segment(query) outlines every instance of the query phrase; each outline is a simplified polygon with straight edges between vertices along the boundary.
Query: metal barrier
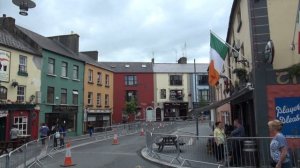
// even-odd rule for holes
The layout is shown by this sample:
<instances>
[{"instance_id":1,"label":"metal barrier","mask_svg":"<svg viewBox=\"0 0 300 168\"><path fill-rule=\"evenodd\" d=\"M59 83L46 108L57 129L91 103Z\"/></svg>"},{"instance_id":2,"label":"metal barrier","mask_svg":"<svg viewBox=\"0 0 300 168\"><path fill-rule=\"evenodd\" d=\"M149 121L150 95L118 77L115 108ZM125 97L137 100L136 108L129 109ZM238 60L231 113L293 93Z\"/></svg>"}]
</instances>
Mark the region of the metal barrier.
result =
<instances>
[{"instance_id":1,"label":"metal barrier","mask_svg":"<svg viewBox=\"0 0 300 168\"><path fill-rule=\"evenodd\" d=\"M0 156L0 168L6 168L29 167L36 166L43 167L42 159L44 159L48 157L53 158L55 153L60 151L64 149L64 144L60 145L60 138L55 138L55 134L49 136L44 138L31 141L19 147L14 150L9 152L8 154L4 154ZM140 121L136 123L127 124L119 125L115 125L107 127L95 128L95 132L91 138L89 135L85 135L74 137L68 137L64 138L64 142L70 142L74 145L83 145L90 142L99 140L112 139L115 133L119 136L124 136L139 133L144 125Z\"/></svg>"},{"instance_id":2,"label":"metal barrier","mask_svg":"<svg viewBox=\"0 0 300 168\"><path fill-rule=\"evenodd\" d=\"M269 146L272 139L271 137L259 137L227 138L222 146L217 147L217 146L214 142L214 137L210 136L198 136L182 135L166 134L150 132L146 132L146 148L149 156L169 164L173 164L179 167L222 167L270 167L270 163L271 163ZM291 159L293 167L300 167L300 138L287 138L289 146L289 158ZM223 162L217 162L217 158L221 160Z\"/></svg>"}]
</instances>

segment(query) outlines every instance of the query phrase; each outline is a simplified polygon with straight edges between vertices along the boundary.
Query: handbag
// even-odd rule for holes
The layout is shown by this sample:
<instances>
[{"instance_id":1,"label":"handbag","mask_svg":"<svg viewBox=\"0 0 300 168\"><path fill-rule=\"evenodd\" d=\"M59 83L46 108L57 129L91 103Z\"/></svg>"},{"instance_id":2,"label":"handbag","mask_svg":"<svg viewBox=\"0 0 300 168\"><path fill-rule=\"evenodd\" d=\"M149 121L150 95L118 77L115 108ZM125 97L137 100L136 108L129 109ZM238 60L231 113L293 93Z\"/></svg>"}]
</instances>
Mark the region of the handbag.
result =
<instances>
[{"instance_id":1,"label":"handbag","mask_svg":"<svg viewBox=\"0 0 300 168\"><path fill-rule=\"evenodd\" d=\"M57 131L55 134L55 138L60 138L60 133Z\"/></svg>"}]
</instances>

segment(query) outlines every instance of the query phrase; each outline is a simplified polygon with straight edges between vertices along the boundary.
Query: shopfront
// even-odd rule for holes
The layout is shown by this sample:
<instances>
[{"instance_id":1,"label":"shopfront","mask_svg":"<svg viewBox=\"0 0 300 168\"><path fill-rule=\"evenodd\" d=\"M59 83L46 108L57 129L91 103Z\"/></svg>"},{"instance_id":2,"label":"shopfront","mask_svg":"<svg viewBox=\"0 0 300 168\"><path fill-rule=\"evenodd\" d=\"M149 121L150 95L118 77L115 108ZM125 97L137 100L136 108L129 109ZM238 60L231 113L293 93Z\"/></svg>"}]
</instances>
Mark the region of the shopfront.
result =
<instances>
[{"instance_id":1,"label":"shopfront","mask_svg":"<svg viewBox=\"0 0 300 168\"><path fill-rule=\"evenodd\" d=\"M87 132L87 124L90 123L94 128L105 127L111 126L111 110L88 110L87 113L87 117L86 130Z\"/></svg>"},{"instance_id":2,"label":"shopfront","mask_svg":"<svg viewBox=\"0 0 300 168\"><path fill-rule=\"evenodd\" d=\"M167 103L164 103L164 120L167 121L174 118L180 118L185 119L187 117L188 113L188 102L171 102Z\"/></svg>"},{"instance_id":3,"label":"shopfront","mask_svg":"<svg viewBox=\"0 0 300 168\"><path fill-rule=\"evenodd\" d=\"M76 132L77 128L76 126L77 120L78 106L72 106L60 105L56 105L52 107L52 112L48 113L45 114L45 121L46 123L49 127L50 128L54 125L58 123L60 125L62 125L63 124L68 132Z\"/></svg>"}]
</instances>

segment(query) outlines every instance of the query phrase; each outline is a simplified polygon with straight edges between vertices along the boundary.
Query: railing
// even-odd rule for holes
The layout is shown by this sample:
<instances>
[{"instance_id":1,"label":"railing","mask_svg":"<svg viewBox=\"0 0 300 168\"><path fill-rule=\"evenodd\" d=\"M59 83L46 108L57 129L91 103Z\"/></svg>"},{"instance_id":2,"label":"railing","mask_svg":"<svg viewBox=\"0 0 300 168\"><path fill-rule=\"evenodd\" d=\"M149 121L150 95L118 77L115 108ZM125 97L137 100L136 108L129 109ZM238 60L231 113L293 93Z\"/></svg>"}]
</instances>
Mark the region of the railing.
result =
<instances>
[{"instance_id":1,"label":"railing","mask_svg":"<svg viewBox=\"0 0 300 168\"><path fill-rule=\"evenodd\" d=\"M156 133L148 131L146 134L146 148L148 156L166 163L175 165L178 167L250 167L270 167L271 160L269 146L272 138L268 137L258 137L228 138L225 141L224 145L218 147L214 142L214 137L210 136L197 136L169 134ZM287 138L289 146L289 154L293 167L298 168L300 167L300 138ZM164 141L171 137L175 137L176 141Z\"/></svg>"},{"instance_id":2,"label":"railing","mask_svg":"<svg viewBox=\"0 0 300 168\"><path fill-rule=\"evenodd\" d=\"M6 154L0 156L0 168L4 168L29 167L35 166L43 167L41 160L48 157L53 158L55 153L59 152L59 151L63 150L64 146L60 146L59 138L56 138L54 133L53 135L47 137L43 139L39 139L31 141ZM119 136L124 136L139 133L145 124L138 122L136 123L127 124L119 125L115 125L107 127L99 127L94 129L94 134L90 137L89 135L85 135L74 137L68 137L64 138L64 142L70 142L74 145L83 145L90 142L104 140L113 138L114 134L116 134ZM54 144L55 138L57 141L57 145ZM46 142L43 144L42 142Z\"/></svg>"}]
</instances>

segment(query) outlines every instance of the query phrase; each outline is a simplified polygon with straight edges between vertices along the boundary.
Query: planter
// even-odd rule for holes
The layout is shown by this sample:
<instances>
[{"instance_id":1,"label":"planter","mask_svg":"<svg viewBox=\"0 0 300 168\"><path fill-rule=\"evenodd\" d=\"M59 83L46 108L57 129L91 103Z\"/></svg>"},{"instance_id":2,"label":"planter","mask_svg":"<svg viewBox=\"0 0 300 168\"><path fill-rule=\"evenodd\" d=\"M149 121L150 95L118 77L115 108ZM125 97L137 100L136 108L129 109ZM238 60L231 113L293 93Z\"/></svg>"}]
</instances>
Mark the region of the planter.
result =
<instances>
[{"instance_id":1,"label":"planter","mask_svg":"<svg viewBox=\"0 0 300 168\"><path fill-rule=\"evenodd\" d=\"M248 74L246 70L242 68L237 68L233 70L233 73L236 74L236 75L240 82L240 84L244 84L248 82Z\"/></svg>"}]
</instances>

